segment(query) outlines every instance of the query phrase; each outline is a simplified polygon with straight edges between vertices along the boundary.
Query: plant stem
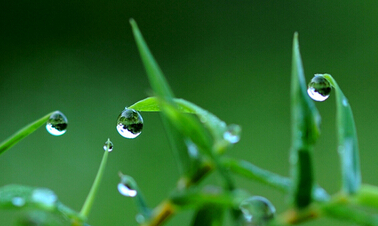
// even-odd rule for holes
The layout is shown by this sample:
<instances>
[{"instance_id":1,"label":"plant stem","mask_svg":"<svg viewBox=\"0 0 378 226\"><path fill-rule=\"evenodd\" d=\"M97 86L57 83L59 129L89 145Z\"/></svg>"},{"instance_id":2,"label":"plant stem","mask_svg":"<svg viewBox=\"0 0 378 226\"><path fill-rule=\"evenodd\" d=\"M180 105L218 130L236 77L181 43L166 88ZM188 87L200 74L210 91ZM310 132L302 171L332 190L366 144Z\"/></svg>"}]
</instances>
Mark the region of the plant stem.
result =
<instances>
[{"instance_id":1,"label":"plant stem","mask_svg":"<svg viewBox=\"0 0 378 226\"><path fill-rule=\"evenodd\" d=\"M80 216L81 215L85 218L87 218L92 206L97 192L100 185L103 174L105 170L106 164L110 146L110 139L108 139L107 150L105 151L104 152L102 160L95 179L86 199L80 212Z\"/></svg>"},{"instance_id":2,"label":"plant stem","mask_svg":"<svg viewBox=\"0 0 378 226\"><path fill-rule=\"evenodd\" d=\"M0 155L2 154L20 141L27 136L32 133L47 122L49 118L55 111L50 113L24 127L12 135L7 139L1 143L0 144Z\"/></svg>"}]
</instances>

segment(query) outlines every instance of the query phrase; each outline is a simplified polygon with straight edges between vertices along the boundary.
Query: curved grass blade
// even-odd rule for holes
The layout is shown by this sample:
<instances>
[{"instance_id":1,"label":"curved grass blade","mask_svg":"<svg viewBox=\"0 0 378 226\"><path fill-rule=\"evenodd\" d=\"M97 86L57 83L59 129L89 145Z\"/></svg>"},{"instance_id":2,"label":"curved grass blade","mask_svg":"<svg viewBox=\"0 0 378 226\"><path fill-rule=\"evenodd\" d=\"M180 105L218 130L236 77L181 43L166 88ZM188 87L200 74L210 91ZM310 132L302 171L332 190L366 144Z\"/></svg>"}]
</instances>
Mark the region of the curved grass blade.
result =
<instances>
[{"instance_id":1,"label":"curved grass blade","mask_svg":"<svg viewBox=\"0 0 378 226\"><path fill-rule=\"evenodd\" d=\"M0 144L0 155L2 154L16 144L33 132L46 123L51 115L57 111L54 111L33 122L19 130L7 139Z\"/></svg>"},{"instance_id":2,"label":"curved grass blade","mask_svg":"<svg viewBox=\"0 0 378 226\"><path fill-rule=\"evenodd\" d=\"M299 49L298 34L295 32L293 42L292 70L291 81L291 106L292 128L292 142L290 156L292 184L291 192L291 203L298 208L302 208L307 206L311 203L314 184L314 177L313 173L311 151L319 134L319 127L320 117L315 105L307 94L307 87L305 81L303 67Z\"/></svg>"},{"instance_id":3,"label":"curved grass blade","mask_svg":"<svg viewBox=\"0 0 378 226\"><path fill-rule=\"evenodd\" d=\"M58 214L68 218L77 222L84 222L84 220L79 213L67 207L58 200L54 192L49 189L45 188L38 188L20 185L7 185L0 188L0 209L6 209L29 210L39 210L52 213Z\"/></svg>"},{"instance_id":4,"label":"curved grass blade","mask_svg":"<svg viewBox=\"0 0 378 226\"><path fill-rule=\"evenodd\" d=\"M319 76L323 76L331 85L335 89L336 97L337 117L336 115L337 121L339 150L338 150L341 160L342 182L342 190L347 194L355 194L361 186L361 176L359 159L359 155L357 135L354 121L352 111L347 99L340 88L335 80L331 75L327 74L319 75Z\"/></svg>"}]
</instances>

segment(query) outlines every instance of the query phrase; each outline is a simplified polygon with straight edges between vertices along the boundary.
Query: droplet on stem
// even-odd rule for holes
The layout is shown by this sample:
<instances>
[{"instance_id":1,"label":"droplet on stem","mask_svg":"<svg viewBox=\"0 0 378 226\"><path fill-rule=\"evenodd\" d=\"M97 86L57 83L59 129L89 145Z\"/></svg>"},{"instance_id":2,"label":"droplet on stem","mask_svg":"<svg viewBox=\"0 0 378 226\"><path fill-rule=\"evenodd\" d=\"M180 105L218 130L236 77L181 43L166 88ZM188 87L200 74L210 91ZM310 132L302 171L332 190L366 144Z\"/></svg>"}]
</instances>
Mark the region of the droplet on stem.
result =
<instances>
[{"instance_id":1,"label":"droplet on stem","mask_svg":"<svg viewBox=\"0 0 378 226\"><path fill-rule=\"evenodd\" d=\"M254 196L244 200L240 203L239 207L243 214L244 219L246 222L255 223L252 225L266 225L269 220L273 218L276 211L275 208L269 200L263 197L259 196Z\"/></svg>"},{"instance_id":2,"label":"droplet on stem","mask_svg":"<svg viewBox=\"0 0 378 226\"><path fill-rule=\"evenodd\" d=\"M324 101L329 97L331 90L331 86L329 82L322 76L319 74L315 74L308 86L307 92L308 94L313 100L318 101Z\"/></svg>"},{"instance_id":3,"label":"droplet on stem","mask_svg":"<svg viewBox=\"0 0 378 226\"><path fill-rule=\"evenodd\" d=\"M122 183L119 183L117 187L119 192L123 195L129 197L135 197L137 195L137 191L132 189L128 184L125 184L121 182Z\"/></svg>"},{"instance_id":4,"label":"droplet on stem","mask_svg":"<svg viewBox=\"0 0 378 226\"><path fill-rule=\"evenodd\" d=\"M12 199L12 203L14 206L21 207L25 204L25 199L24 199L21 197L13 197Z\"/></svg>"},{"instance_id":5,"label":"droplet on stem","mask_svg":"<svg viewBox=\"0 0 378 226\"><path fill-rule=\"evenodd\" d=\"M234 144L235 143L239 142L240 138L241 131L241 127L240 126L235 124L232 124L227 127L227 131L224 132L223 137L223 138L229 142Z\"/></svg>"},{"instance_id":6,"label":"droplet on stem","mask_svg":"<svg viewBox=\"0 0 378 226\"><path fill-rule=\"evenodd\" d=\"M120 135L126 138L134 138L138 136L142 131L143 127L143 119L139 112L133 109L131 109L125 108L118 117L117 122L117 124L116 128Z\"/></svg>"},{"instance_id":7,"label":"droplet on stem","mask_svg":"<svg viewBox=\"0 0 378 226\"><path fill-rule=\"evenodd\" d=\"M107 151L109 152L113 151L113 144L110 140L109 138L105 143L103 147L104 151L105 151L109 150ZM108 145L109 145L109 149L108 150Z\"/></svg>"},{"instance_id":8,"label":"droplet on stem","mask_svg":"<svg viewBox=\"0 0 378 226\"><path fill-rule=\"evenodd\" d=\"M59 136L64 134L66 132L68 124L68 121L65 115L59 111L57 111L53 113L49 118L46 125L46 130L51 134L55 136Z\"/></svg>"}]
</instances>

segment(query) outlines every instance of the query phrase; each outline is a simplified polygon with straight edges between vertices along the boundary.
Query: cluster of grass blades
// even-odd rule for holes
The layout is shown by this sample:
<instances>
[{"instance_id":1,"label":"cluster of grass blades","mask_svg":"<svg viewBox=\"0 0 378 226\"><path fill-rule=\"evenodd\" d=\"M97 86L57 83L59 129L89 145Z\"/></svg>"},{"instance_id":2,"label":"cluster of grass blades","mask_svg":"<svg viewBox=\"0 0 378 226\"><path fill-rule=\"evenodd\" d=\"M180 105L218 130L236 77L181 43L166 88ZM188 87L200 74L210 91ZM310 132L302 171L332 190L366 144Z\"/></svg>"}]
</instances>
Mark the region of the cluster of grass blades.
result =
<instances>
[{"instance_id":1,"label":"cluster of grass blades","mask_svg":"<svg viewBox=\"0 0 378 226\"><path fill-rule=\"evenodd\" d=\"M187 210L195 210L194 218L189 224L194 226L239 225L252 225L256 226L275 225L291 225L323 217L339 219L362 225L378 225L378 187L361 183L357 137L351 108L341 89L330 74L316 74L307 87L305 80L298 42L298 34L294 34L293 45L291 83L291 108L292 142L290 150L290 177L284 177L260 168L249 162L228 157L226 152L240 140L241 126L233 124L227 124L209 112L186 100L175 98L161 70L149 50L135 21L130 19L132 30L153 91L155 95L139 101L125 109L119 116L117 122L117 131L126 138L136 138L143 128L143 119L139 112L160 112L174 155L178 163L180 176L170 195L154 208L149 207L136 182L131 176L120 173L121 180L117 188L122 195L133 198L138 208L137 221L142 226L161 226L173 216ZM0 210L29 210L29 218L18 221L18 225L32 225L32 221L42 221L40 225L87 225L87 220L104 171L108 154L114 148L109 138L104 145L104 154L95 180L81 211L74 211L60 202L54 192L46 188L38 188L19 185L6 185L0 188ZM320 134L320 116L312 99L319 101L326 100L333 88L336 96L338 143L338 151L340 158L342 184L338 193L330 195L316 183L312 158L314 145ZM62 135L67 127L67 120L61 112L52 112L25 127L0 144L0 155L24 138L46 123L48 131L54 135ZM276 213L273 203L264 197L249 194L247 190L239 189L234 180L234 175L241 175L247 180L254 180L278 190L288 196L287 210L281 213ZM202 186L202 179L216 171L222 180L222 186ZM376 211L365 211L363 207L369 207Z\"/></svg>"}]
</instances>

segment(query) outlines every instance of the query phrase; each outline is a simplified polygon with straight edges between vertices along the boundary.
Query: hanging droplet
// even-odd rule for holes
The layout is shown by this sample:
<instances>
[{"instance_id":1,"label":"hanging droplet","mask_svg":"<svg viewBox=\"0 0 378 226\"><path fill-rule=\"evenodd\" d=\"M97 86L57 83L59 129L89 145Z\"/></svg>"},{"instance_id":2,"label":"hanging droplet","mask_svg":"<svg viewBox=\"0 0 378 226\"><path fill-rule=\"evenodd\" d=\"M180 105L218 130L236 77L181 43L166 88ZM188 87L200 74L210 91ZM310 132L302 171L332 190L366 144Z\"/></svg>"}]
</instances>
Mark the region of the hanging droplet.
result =
<instances>
[{"instance_id":1,"label":"hanging droplet","mask_svg":"<svg viewBox=\"0 0 378 226\"><path fill-rule=\"evenodd\" d=\"M21 207L25 204L25 199L21 197L13 197L12 199L12 203L14 206Z\"/></svg>"},{"instance_id":2,"label":"hanging droplet","mask_svg":"<svg viewBox=\"0 0 378 226\"><path fill-rule=\"evenodd\" d=\"M110 140L109 138L105 143L103 147L104 151L107 151L108 149L108 153L109 152L113 151L113 144ZM109 148L108 146L109 144Z\"/></svg>"},{"instance_id":3,"label":"hanging droplet","mask_svg":"<svg viewBox=\"0 0 378 226\"><path fill-rule=\"evenodd\" d=\"M308 86L307 92L308 94L313 100L318 101L324 101L329 97L331 90L331 86L329 82L322 76L319 74L315 74Z\"/></svg>"},{"instance_id":4,"label":"hanging droplet","mask_svg":"<svg viewBox=\"0 0 378 226\"><path fill-rule=\"evenodd\" d=\"M240 138L241 131L241 127L240 126L235 124L232 124L227 127L227 131L224 132L223 137L226 140L233 144L239 142Z\"/></svg>"},{"instance_id":5,"label":"hanging droplet","mask_svg":"<svg viewBox=\"0 0 378 226\"><path fill-rule=\"evenodd\" d=\"M249 223L252 223L252 225L266 225L269 220L273 218L276 211L274 206L272 205L270 201L263 197L259 196L254 196L244 200L240 203L239 207L243 214L244 220Z\"/></svg>"},{"instance_id":6,"label":"hanging droplet","mask_svg":"<svg viewBox=\"0 0 378 226\"><path fill-rule=\"evenodd\" d=\"M55 136L59 136L64 134L66 131L68 123L68 121L64 114L59 111L56 111L50 116L47 122L46 127L47 131L51 134Z\"/></svg>"},{"instance_id":7,"label":"hanging droplet","mask_svg":"<svg viewBox=\"0 0 378 226\"><path fill-rule=\"evenodd\" d=\"M118 117L117 121L117 125L116 128L120 135L126 138L134 138L138 136L141 132L143 128L143 119L139 112L133 109L131 109L125 108Z\"/></svg>"},{"instance_id":8,"label":"hanging droplet","mask_svg":"<svg viewBox=\"0 0 378 226\"><path fill-rule=\"evenodd\" d=\"M135 197L137 195L137 191L132 189L129 185L123 183L119 183L117 187L119 192L123 195L129 197Z\"/></svg>"}]
</instances>

